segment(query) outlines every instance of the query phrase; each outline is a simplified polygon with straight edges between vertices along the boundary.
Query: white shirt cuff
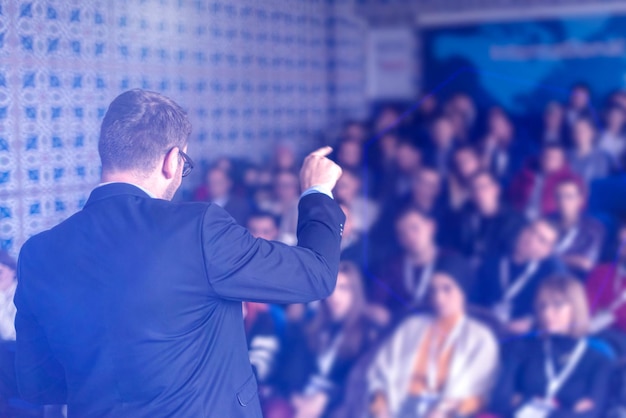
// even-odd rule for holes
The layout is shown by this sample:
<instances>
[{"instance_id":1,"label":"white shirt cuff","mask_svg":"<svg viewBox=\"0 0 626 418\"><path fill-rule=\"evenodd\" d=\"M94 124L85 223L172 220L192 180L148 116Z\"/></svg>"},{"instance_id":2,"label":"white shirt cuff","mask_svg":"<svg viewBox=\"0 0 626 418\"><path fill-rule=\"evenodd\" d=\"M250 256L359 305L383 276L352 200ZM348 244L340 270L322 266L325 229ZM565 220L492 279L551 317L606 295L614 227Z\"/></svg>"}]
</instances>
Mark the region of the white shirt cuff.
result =
<instances>
[{"instance_id":1,"label":"white shirt cuff","mask_svg":"<svg viewBox=\"0 0 626 418\"><path fill-rule=\"evenodd\" d=\"M331 190L326 187L322 186L312 186L306 190L301 194L300 198L302 198L307 195L314 193L320 193L324 194L328 196L332 199L334 199L334 197Z\"/></svg>"}]
</instances>

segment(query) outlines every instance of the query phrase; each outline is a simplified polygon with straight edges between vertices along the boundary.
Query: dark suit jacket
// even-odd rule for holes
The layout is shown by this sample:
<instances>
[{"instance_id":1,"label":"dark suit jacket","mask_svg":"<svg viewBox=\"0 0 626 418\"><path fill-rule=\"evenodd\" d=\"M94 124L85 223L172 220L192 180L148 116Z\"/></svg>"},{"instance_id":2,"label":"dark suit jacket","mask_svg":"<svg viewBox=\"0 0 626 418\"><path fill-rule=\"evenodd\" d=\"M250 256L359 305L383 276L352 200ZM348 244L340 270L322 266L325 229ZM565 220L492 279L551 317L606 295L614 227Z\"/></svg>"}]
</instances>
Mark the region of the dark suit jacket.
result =
<instances>
[{"instance_id":1,"label":"dark suit jacket","mask_svg":"<svg viewBox=\"0 0 626 418\"><path fill-rule=\"evenodd\" d=\"M18 265L17 316L17 369L20 392L25 399L39 403L67 403L69 417L261 417L257 385L250 365L242 316L241 300L280 303L308 302L328 296L335 286L340 253L339 249L344 215L333 200L322 194L311 194L301 198L298 230L299 248L254 238L220 207L205 203L176 203L150 198L136 186L117 183L98 187L93 191L84 209L54 228L33 237L22 248Z\"/></svg>"}]
</instances>

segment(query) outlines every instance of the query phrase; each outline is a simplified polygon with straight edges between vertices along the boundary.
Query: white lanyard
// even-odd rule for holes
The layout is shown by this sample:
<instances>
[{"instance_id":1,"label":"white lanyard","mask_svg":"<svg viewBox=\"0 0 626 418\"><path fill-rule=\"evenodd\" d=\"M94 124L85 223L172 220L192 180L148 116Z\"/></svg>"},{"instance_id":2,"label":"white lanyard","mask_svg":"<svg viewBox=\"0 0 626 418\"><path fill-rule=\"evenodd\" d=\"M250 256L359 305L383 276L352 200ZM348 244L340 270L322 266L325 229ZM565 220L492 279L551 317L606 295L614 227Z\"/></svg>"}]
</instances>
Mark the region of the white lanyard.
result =
<instances>
[{"instance_id":1,"label":"white lanyard","mask_svg":"<svg viewBox=\"0 0 626 418\"><path fill-rule=\"evenodd\" d=\"M457 322L446 338L440 350L437 350L437 344L436 344L438 333L433 333L429 346L427 370L427 389L430 394L436 393L437 389L437 386L439 359L441 355L451 348L458 338L463 327L466 321L465 317L461 317Z\"/></svg>"},{"instance_id":2,"label":"white lanyard","mask_svg":"<svg viewBox=\"0 0 626 418\"><path fill-rule=\"evenodd\" d=\"M339 346L343 338L343 333L340 331L333 340L328 348L321 353L318 357L317 364L318 362L319 376L327 377L330 371L335 360L336 356L338 352Z\"/></svg>"},{"instance_id":3,"label":"white lanyard","mask_svg":"<svg viewBox=\"0 0 626 418\"><path fill-rule=\"evenodd\" d=\"M557 254L564 254L573 244L578 235L579 230L576 226L568 231L566 235L559 242L556 247L554 251Z\"/></svg>"},{"instance_id":4,"label":"white lanyard","mask_svg":"<svg viewBox=\"0 0 626 418\"><path fill-rule=\"evenodd\" d=\"M502 258L500 265L500 276L502 288L504 289L504 293L503 297L504 301L509 302L513 300L522 290L527 284L533 275L537 270L539 266L538 262L534 261L528 264L526 268L522 273L514 282L510 282L510 272L509 270L510 264L507 258Z\"/></svg>"},{"instance_id":5,"label":"white lanyard","mask_svg":"<svg viewBox=\"0 0 626 418\"><path fill-rule=\"evenodd\" d=\"M413 293L413 301L418 303L422 301L427 291L434 269L434 261L429 263L423 267L419 282L417 285L417 289L415 289L415 267L408 258L404 258L404 275L405 287L409 292Z\"/></svg>"},{"instance_id":6,"label":"white lanyard","mask_svg":"<svg viewBox=\"0 0 626 418\"><path fill-rule=\"evenodd\" d=\"M577 344L568 359L566 364L557 376L552 359L552 347L550 340L546 339L544 343L545 369L547 383L545 399L551 401L552 401L555 396L565 382L574 370L582 358L587 346L587 343L586 339L581 339Z\"/></svg>"}]
</instances>

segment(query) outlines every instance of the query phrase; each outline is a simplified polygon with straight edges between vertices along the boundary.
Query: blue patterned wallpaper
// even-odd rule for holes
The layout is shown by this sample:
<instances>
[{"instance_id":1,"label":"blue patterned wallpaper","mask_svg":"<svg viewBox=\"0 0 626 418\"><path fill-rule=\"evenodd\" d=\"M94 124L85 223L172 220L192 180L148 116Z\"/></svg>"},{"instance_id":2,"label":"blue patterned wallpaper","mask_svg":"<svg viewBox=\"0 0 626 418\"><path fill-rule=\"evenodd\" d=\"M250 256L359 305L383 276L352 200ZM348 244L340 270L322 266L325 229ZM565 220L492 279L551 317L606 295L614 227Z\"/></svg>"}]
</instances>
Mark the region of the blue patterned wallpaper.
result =
<instances>
[{"instance_id":1,"label":"blue patterned wallpaper","mask_svg":"<svg viewBox=\"0 0 626 418\"><path fill-rule=\"evenodd\" d=\"M7 0L0 2L0 246L15 255L26 238L57 223L81 208L100 175L97 145L99 124L109 102L120 92L137 87L163 92L186 108L194 126L189 152L197 161L228 153L259 158L268 153L272 141L290 139L301 145L343 118L362 114L366 108L364 97L363 23L352 14L352 0L253 0L225 1L179 0L63 0L31 1Z\"/></svg>"}]
</instances>

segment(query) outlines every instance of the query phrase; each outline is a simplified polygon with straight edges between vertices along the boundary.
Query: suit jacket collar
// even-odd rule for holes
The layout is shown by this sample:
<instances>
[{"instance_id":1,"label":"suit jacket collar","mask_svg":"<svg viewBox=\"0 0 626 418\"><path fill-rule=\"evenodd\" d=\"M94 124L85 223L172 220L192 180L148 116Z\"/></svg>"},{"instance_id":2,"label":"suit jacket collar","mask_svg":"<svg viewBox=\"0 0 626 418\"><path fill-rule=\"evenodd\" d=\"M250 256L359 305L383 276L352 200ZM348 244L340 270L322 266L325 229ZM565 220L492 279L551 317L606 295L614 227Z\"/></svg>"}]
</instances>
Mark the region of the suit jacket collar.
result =
<instances>
[{"instance_id":1,"label":"suit jacket collar","mask_svg":"<svg viewBox=\"0 0 626 418\"><path fill-rule=\"evenodd\" d=\"M89 198L85 205L85 207L97 201L111 197L121 195L132 195L145 198L151 198L146 192L139 187L129 183L116 182L112 183L109 183L97 186L91 193Z\"/></svg>"}]
</instances>

